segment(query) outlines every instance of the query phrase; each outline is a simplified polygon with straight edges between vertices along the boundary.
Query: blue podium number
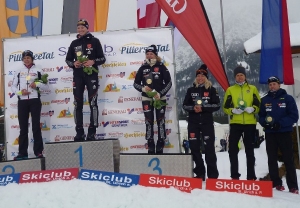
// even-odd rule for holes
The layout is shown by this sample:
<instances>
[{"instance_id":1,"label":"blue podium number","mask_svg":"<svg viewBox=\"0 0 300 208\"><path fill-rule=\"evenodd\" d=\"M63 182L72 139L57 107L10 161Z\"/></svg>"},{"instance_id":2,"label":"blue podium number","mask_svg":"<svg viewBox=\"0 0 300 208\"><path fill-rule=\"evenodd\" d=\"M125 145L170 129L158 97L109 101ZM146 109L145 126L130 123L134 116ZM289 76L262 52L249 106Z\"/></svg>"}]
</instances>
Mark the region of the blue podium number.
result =
<instances>
[{"instance_id":1,"label":"blue podium number","mask_svg":"<svg viewBox=\"0 0 300 208\"><path fill-rule=\"evenodd\" d=\"M159 166L160 164L160 160L157 158L153 158L149 161L148 166L149 167L151 167L153 162L155 162L156 163L153 169L153 171L158 171L158 174L161 175L162 175L162 170Z\"/></svg>"},{"instance_id":2,"label":"blue podium number","mask_svg":"<svg viewBox=\"0 0 300 208\"><path fill-rule=\"evenodd\" d=\"M78 152L79 154L79 159L80 167L83 167L83 158L82 149L82 145L80 145L80 147L76 150L73 152L76 153Z\"/></svg>"},{"instance_id":3,"label":"blue podium number","mask_svg":"<svg viewBox=\"0 0 300 208\"><path fill-rule=\"evenodd\" d=\"M15 168L11 165L7 165L3 167L2 172L6 172L6 169L11 169L11 173L9 174L15 174Z\"/></svg>"}]
</instances>

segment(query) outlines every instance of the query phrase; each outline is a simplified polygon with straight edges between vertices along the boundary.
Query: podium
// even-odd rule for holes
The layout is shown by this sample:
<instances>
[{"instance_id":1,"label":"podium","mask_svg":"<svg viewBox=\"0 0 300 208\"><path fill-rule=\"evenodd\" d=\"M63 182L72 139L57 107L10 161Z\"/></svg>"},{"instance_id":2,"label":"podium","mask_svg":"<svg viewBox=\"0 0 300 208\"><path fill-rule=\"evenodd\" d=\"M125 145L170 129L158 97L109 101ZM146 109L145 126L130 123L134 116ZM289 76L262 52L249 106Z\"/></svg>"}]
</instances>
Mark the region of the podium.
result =
<instances>
[{"instance_id":1,"label":"podium","mask_svg":"<svg viewBox=\"0 0 300 208\"><path fill-rule=\"evenodd\" d=\"M120 158L120 143L118 139L105 139L105 140L74 142L47 143L46 142L44 149L46 159L45 164L46 170L66 168L73 168L75 167L93 170L99 170L113 172L119 172Z\"/></svg>"},{"instance_id":2,"label":"podium","mask_svg":"<svg viewBox=\"0 0 300 208\"><path fill-rule=\"evenodd\" d=\"M148 174L166 175L171 176L193 177L193 161L191 155L183 154L167 154L159 155L137 154L120 154L120 172L123 173L134 174L138 175L143 173Z\"/></svg>"},{"instance_id":3,"label":"podium","mask_svg":"<svg viewBox=\"0 0 300 208\"><path fill-rule=\"evenodd\" d=\"M32 158L34 159L30 159L15 161L10 161L0 162L0 175L14 174L23 172L32 171L38 171L45 170L45 158Z\"/></svg>"}]
</instances>

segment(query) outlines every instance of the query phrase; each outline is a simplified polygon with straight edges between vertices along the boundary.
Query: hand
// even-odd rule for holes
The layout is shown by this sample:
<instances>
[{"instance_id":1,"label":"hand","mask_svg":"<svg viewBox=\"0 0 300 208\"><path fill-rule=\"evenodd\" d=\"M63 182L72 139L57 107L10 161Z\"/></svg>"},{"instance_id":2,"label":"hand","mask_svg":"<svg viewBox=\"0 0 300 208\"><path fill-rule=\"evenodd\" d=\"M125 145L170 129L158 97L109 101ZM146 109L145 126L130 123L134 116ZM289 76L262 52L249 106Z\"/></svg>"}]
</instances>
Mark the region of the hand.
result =
<instances>
[{"instance_id":1,"label":"hand","mask_svg":"<svg viewBox=\"0 0 300 208\"><path fill-rule=\"evenodd\" d=\"M145 90L146 92L151 91L153 90L149 87L147 85L146 87L145 85Z\"/></svg>"},{"instance_id":2,"label":"hand","mask_svg":"<svg viewBox=\"0 0 300 208\"><path fill-rule=\"evenodd\" d=\"M84 62L83 61L83 66L87 67L91 67L95 62L93 60L89 60Z\"/></svg>"},{"instance_id":3,"label":"hand","mask_svg":"<svg viewBox=\"0 0 300 208\"><path fill-rule=\"evenodd\" d=\"M22 89L21 91L22 95L28 95L32 92L27 91L26 89Z\"/></svg>"},{"instance_id":4,"label":"hand","mask_svg":"<svg viewBox=\"0 0 300 208\"><path fill-rule=\"evenodd\" d=\"M154 96L155 100L160 100L160 94L158 93Z\"/></svg>"},{"instance_id":5,"label":"hand","mask_svg":"<svg viewBox=\"0 0 300 208\"><path fill-rule=\"evenodd\" d=\"M32 83L28 86L32 88L35 89L36 89L36 85L35 82Z\"/></svg>"},{"instance_id":6,"label":"hand","mask_svg":"<svg viewBox=\"0 0 300 208\"><path fill-rule=\"evenodd\" d=\"M245 111L249 114L253 113L255 110L253 107L247 107L243 110Z\"/></svg>"},{"instance_id":7,"label":"hand","mask_svg":"<svg viewBox=\"0 0 300 208\"><path fill-rule=\"evenodd\" d=\"M75 61L74 64L75 68L79 68L83 65L78 61Z\"/></svg>"},{"instance_id":8,"label":"hand","mask_svg":"<svg viewBox=\"0 0 300 208\"><path fill-rule=\"evenodd\" d=\"M194 110L197 114L198 113L202 112L202 109L200 105L196 105L194 106Z\"/></svg>"},{"instance_id":9,"label":"hand","mask_svg":"<svg viewBox=\"0 0 300 208\"><path fill-rule=\"evenodd\" d=\"M234 108L232 111L233 114L242 114L244 111L239 108Z\"/></svg>"}]
</instances>

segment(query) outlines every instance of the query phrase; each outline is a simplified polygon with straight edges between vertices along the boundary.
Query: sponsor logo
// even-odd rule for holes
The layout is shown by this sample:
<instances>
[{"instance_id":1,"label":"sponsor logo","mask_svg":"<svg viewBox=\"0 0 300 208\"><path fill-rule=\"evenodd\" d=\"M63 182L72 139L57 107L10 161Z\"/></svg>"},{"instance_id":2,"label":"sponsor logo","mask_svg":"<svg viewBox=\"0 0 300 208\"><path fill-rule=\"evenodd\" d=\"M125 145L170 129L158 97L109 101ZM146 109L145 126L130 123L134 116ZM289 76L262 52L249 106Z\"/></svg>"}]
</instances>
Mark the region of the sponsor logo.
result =
<instances>
[{"instance_id":1,"label":"sponsor logo","mask_svg":"<svg viewBox=\"0 0 300 208\"><path fill-rule=\"evenodd\" d=\"M70 98L66 98L62 100L51 100L51 104L55 104L53 103L60 104L66 104L64 103L68 104L70 102Z\"/></svg>"},{"instance_id":2,"label":"sponsor logo","mask_svg":"<svg viewBox=\"0 0 300 208\"><path fill-rule=\"evenodd\" d=\"M94 170L90 170L82 169L79 177L81 180L85 180L98 181L104 182L109 185L114 186L129 187L133 185L137 185L139 182L139 176L137 175L126 174L110 172L98 171Z\"/></svg>"},{"instance_id":3,"label":"sponsor logo","mask_svg":"<svg viewBox=\"0 0 300 208\"><path fill-rule=\"evenodd\" d=\"M133 73L132 71L127 79L130 80L134 80L136 76L137 71L133 71Z\"/></svg>"},{"instance_id":4,"label":"sponsor logo","mask_svg":"<svg viewBox=\"0 0 300 208\"><path fill-rule=\"evenodd\" d=\"M142 118L138 119L135 119L131 120L131 124L136 125L144 125L145 123L145 119L140 119Z\"/></svg>"},{"instance_id":5,"label":"sponsor logo","mask_svg":"<svg viewBox=\"0 0 300 208\"><path fill-rule=\"evenodd\" d=\"M43 106L44 105L50 105L52 103L48 102L41 102Z\"/></svg>"},{"instance_id":6,"label":"sponsor logo","mask_svg":"<svg viewBox=\"0 0 300 208\"><path fill-rule=\"evenodd\" d=\"M51 93L51 90L40 90L41 94L41 96L45 96Z\"/></svg>"},{"instance_id":7,"label":"sponsor logo","mask_svg":"<svg viewBox=\"0 0 300 208\"><path fill-rule=\"evenodd\" d=\"M127 147L122 147L121 145L120 150L121 152L128 151L129 151L129 148Z\"/></svg>"},{"instance_id":8,"label":"sponsor logo","mask_svg":"<svg viewBox=\"0 0 300 208\"><path fill-rule=\"evenodd\" d=\"M45 182L57 180L70 180L78 178L78 173L79 169L77 168L70 168L68 169L47 170L40 171L22 172L21 174L19 183L39 182Z\"/></svg>"},{"instance_id":9,"label":"sponsor logo","mask_svg":"<svg viewBox=\"0 0 300 208\"><path fill-rule=\"evenodd\" d=\"M125 97L125 98L122 96L121 95L118 99L118 103L128 102L133 101L142 101L142 97Z\"/></svg>"},{"instance_id":10,"label":"sponsor logo","mask_svg":"<svg viewBox=\"0 0 300 208\"><path fill-rule=\"evenodd\" d=\"M107 99L98 99L98 103L112 103L114 101Z\"/></svg>"},{"instance_id":11,"label":"sponsor logo","mask_svg":"<svg viewBox=\"0 0 300 208\"><path fill-rule=\"evenodd\" d=\"M12 144L13 145L19 145L19 137L17 137ZM13 156L13 155L12 154L12 156Z\"/></svg>"},{"instance_id":12,"label":"sponsor logo","mask_svg":"<svg viewBox=\"0 0 300 208\"><path fill-rule=\"evenodd\" d=\"M115 109L117 110L111 110L103 109L102 111L102 115L117 114L126 114L127 112L127 110L121 110Z\"/></svg>"},{"instance_id":13,"label":"sponsor logo","mask_svg":"<svg viewBox=\"0 0 300 208\"><path fill-rule=\"evenodd\" d=\"M118 138L123 137L123 132L115 131L111 132L110 132L107 134L109 138Z\"/></svg>"},{"instance_id":14,"label":"sponsor logo","mask_svg":"<svg viewBox=\"0 0 300 208\"><path fill-rule=\"evenodd\" d=\"M271 197L273 196L272 183L271 181L251 181L241 180L211 179L207 179L206 184L206 190L221 191L233 192L247 194L251 195L255 195L267 197Z\"/></svg>"},{"instance_id":15,"label":"sponsor logo","mask_svg":"<svg viewBox=\"0 0 300 208\"><path fill-rule=\"evenodd\" d=\"M136 112L138 114L143 114L144 112L143 108L130 108L132 109L127 109L128 114L133 114L131 113Z\"/></svg>"},{"instance_id":16,"label":"sponsor logo","mask_svg":"<svg viewBox=\"0 0 300 208\"><path fill-rule=\"evenodd\" d=\"M134 138L141 137L145 137L146 133L137 131L133 133L125 133L124 136L126 138Z\"/></svg>"},{"instance_id":17,"label":"sponsor logo","mask_svg":"<svg viewBox=\"0 0 300 208\"><path fill-rule=\"evenodd\" d=\"M15 103L10 103L9 107L10 105L10 108L15 109L19 108L18 107L18 106L17 102L13 102Z\"/></svg>"},{"instance_id":18,"label":"sponsor logo","mask_svg":"<svg viewBox=\"0 0 300 208\"><path fill-rule=\"evenodd\" d=\"M60 72L64 70L67 72L73 72L73 69L68 66L57 66L56 68L57 72Z\"/></svg>"},{"instance_id":19,"label":"sponsor logo","mask_svg":"<svg viewBox=\"0 0 300 208\"><path fill-rule=\"evenodd\" d=\"M104 92L118 92L121 90L117 87L116 83L112 84L108 84L103 91Z\"/></svg>"},{"instance_id":20,"label":"sponsor logo","mask_svg":"<svg viewBox=\"0 0 300 208\"><path fill-rule=\"evenodd\" d=\"M55 89L55 93L57 94L62 93L69 93L73 92L73 89L71 88L65 87L67 88L61 89Z\"/></svg>"},{"instance_id":21,"label":"sponsor logo","mask_svg":"<svg viewBox=\"0 0 300 208\"><path fill-rule=\"evenodd\" d=\"M72 83L73 81L73 77L71 76L64 76L60 78L60 81L66 83Z\"/></svg>"},{"instance_id":22,"label":"sponsor logo","mask_svg":"<svg viewBox=\"0 0 300 208\"><path fill-rule=\"evenodd\" d=\"M143 44L135 43L128 43L130 44L126 44L120 48L121 54L132 54L141 53L145 53L145 50L149 47ZM170 51L170 47L171 48L169 44L166 45L158 44L157 47L158 52L163 52Z\"/></svg>"},{"instance_id":23,"label":"sponsor logo","mask_svg":"<svg viewBox=\"0 0 300 208\"><path fill-rule=\"evenodd\" d=\"M101 134L96 134L95 136L98 140L105 139L106 135L106 133L99 133Z\"/></svg>"},{"instance_id":24,"label":"sponsor logo","mask_svg":"<svg viewBox=\"0 0 300 208\"><path fill-rule=\"evenodd\" d=\"M48 131L51 129L47 126L46 121L42 122L44 123L40 123L41 130L44 131Z\"/></svg>"},{"instance_id":25,"label":"sponsor logo","mask_svg":"<svg viewBox=\"0 0 300 208\"><path fill-rule=\"evenodd\" d=\"M58 78L49 78L48 81L49 84L56 84L58 80Z\"/></svg>"},{"instance_id":26,"label":"sponsor logo","mask_svg":"<svg viewBox=\"0 0 300 208\"><path fill-rule=\"evenodd\" d=\"M185 10L187 6L187 0L173 0L175 1L170 0L166 0L166 3L172 8L174 13L179 14L185 11Z\"/></svg>"},{"instance_id":27,"label":"sponsor logo","mask_svg":"<svg viewBox=\"0 0 300 208\"><path fill-rule=\"evenodd\" d=\"M166 106L166 111L170 112L171 110L172 112L172 107L170 106Z\"/></svg>"},{"instance_id":28,"label":"sponsor logo","mask_svg":"<svg viewBox=\"0 0 300 208\"><path fill-rule=\"evenodd\" d=\"M11 125L11 129L19 129L21 127L18 125Z\"/></svg>"},{"instance_id":29,"label":"sponsor logo","mask_svg":"<svg viewBox=\"0 0 300 208\"><path fill-rule=\"evenodd\" d=\"M167 94L166 97L167 102L170 98L172 96L170 95L172 94Z\"/></svg>"},{"instance_id":30,"label":"sponsor logo","mask_svg":"<svg viewBox=\"0 0 300 208\"><path fill-rule=\"evenodd\" d=\"M90 115L90 111L83 111L83 115Z\"/></svg>"},{"instance_id":31,"label":"sponsor logo","mask_svg":"<svg viewBox=\"0 0 300 208\"><path fill-rule=\"evenodd\" d=\"M8 87L11 87L13 82L11 79L8 83Z\"/></svg>"},{"instance_id":32,"label":"sponsor logo","mask_svg":"<svg viewBox=\"0 0 300 208\"><path fill-rule=\"evenodd\" d=\"M145 62L143 61L134 61L130 62L130 65L141 65Z\"/></svg>"},{"instance_id":33,"label":"sponsor logo","mask_svg":"<svg viewBox=\"0 0 300 208\"><path fill-rule=\"evenodd\" d=\"M73 141L74 140L74 136L62 136L56 135L56 137L54 139L55 142L68 141Z\"/></svg>"},{"instance_id":34,"label":"sponsor logo","mask_svg":"<svg viewBox=\"0 0 300 208\"><path fill-rule=\"evenodd\" d=\"M62 109L57 118L69 118L73 117L73 116L70 111L69 108L66 110L64 109L63 111Z\"/></svg>"},{"instance_id":35,"label":"sponsor logo","mask_svg":"<svg viewBox=\"0 0 300 208\"><path fill-rule=\"evenodd\" d=\"M101 66L104 68L108 68L121 67L125 67L126 66L126 62L118 62L114 61L114 62L102 64Z\"/></svg>"},{"instance_id":36,"label":"sponsor logo","mask_svg":"<svg viewBox=\"0 0 300 208\"><path fill-rule=\"evenodd\" d=\"M166 188L173 187L181 191L190 193L192 191L190 190L198 189L202 189L202 186L201 179L197 178L180 177L176 176L153 175L148 174L140 174L139 186L140 185L148 187L164 187ZM154 157L152 160L155 159Z\"/></svg>"},{"instance_id":37,"label":"sponsor logo","mask_svg":"<svg viewBox=\"0 0 300 208\"><path fill-rule=\"evenodd\" d=\"M54 56L54 52L39 52L41 53L37 53L33 55L34 59L35 60L52 59L56 58ZM14 61L12 62L22 61L22 52L24 51L17 51L12 53L8 56L8 58L9 62Z\"/></svg>"},{"instance_id":38,"label":"sponsor logo","mask_svg":"<svg viewBox=\"0 0 300 208\"><path fill-rule=\"evenodd\" d=\"M14 97L15 93L8 93L8 95L10 98Z\"/></svg>"},{"instance_id":39,"label":"sponsor logo","mask_svg":"<svg viewBox=\"0 0 300 208\"><path fill-rule=\"evenodd\" d=\"M133 88L133 85L122 85L122 90L128 90Z\"/></svg>"},{"instance_id":40,"label":"sponsor logo","mask_svg":"<svg viewBox=\"0 0 300 208\"><path fill-rule=\"evenodd\" d=\"M145 149L145 145L133 145L129 147L131 148L129 149Z\"/></svg>"},{"instance_id":41,"label":"sponsor logo","mask_svg":"<svg viewBox=\"0 0 300 208\"><path fill-rule=\"evenodd\" d=\"M55 72L55 68L42 68L42 71L45 73Z\"/></svg>"},{"instance_id":42,"label":"sponsor logo","mask_svg":"<svg viewBox=\"0 0 300 208\"><path fill-rule=\"evenodd\" d=\"M14 114L10 115L11 120L12 119L15 119L19 117L17 116L19 115Z\"/></svg>"},{"instance_id":43,"label":"sponsor logo","mask_svg":"<svg viewBox=\"0 0 300 208\"><path fill-rule=\"evenodd\" d=\"M112 121L102 122L102 126L105 127L109 125L110 123L111 127L127 127L129 122L129 120L122 120L120 121Z\"/></svg>"},{"instance_id":44,"label":"sponsor logo","mask_svg":"<svg viewBox=\"0 0 300 208\"><path fill-rule=\"evenodd\" d=\"M18 173L16 174L4 175L0 175L0 186L6 186L8 184L13 183L17 183L19 182L20 174ZM8 166L4 166L3 171L4 173L5 171Z\"/></svg>"},{"instance_id":45,"label":"sponsor logo","mask_svg":"<svg viewBox=\"0 0 300 208\"><path fill-rule=\"evenodd\" d=\"M121 72L118 74L106 74L106 78L123 78L125 76L125 72Z\"/></svg>"},{"instance_id":46,"label":"sponsor logo","mask_svg":"<svg viewBox=\"0 0 300 208\"><path fill-rule=\"evenodd\" d=\"M117 55L116 52L115 52L113 47L105 44L104 43L103 48L105 56L113 56Z\"/></svg>"},{"instance_id":47,"label":"sponsor logo","mask_svg":"<svg viewBox=\"0 0 300 208\"><path fill-rule=\"evenodd\" d=\"M52 125L52 129L56 129L54 130L60 129L64 129L73 128L73 126L69 126L68 124L58 124L56 125Z\"/></svg>"}]
</instances>

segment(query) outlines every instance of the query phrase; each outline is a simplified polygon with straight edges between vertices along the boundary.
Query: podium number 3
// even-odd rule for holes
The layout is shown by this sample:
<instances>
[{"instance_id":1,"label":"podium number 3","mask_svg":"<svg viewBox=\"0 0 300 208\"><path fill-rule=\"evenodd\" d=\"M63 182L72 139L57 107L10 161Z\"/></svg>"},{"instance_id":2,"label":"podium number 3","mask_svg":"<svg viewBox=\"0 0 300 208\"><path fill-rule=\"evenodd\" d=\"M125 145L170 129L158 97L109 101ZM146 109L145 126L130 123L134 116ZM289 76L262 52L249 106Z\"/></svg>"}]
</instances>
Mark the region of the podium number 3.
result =
<instances>
[{"instance_id":1,"label":"podium number 3","mask_svg":"<svg viewBox=\"0 0 300 208\"><path fill-rule=\"evenodd\" d=\"M73 152L76 153L78 152L79 154L79 159L80 167L83 167L83 160L82 149L82 145L80 145L80 147Z\"/></svg>"},{"instance_id":2,"label":"podium number 3","mask_svg":"<svg viewBox=\"0 0 300 208\"><path fill-rule=\"evenodd\" d=\"M161 175L162 175L162 170L159 166L160 164L160 160L157 158L153 158L149 161L148 166L149 167L150 167L153 165L151 164L155 162L154 166L153 171L158 171L158 174Z\"/></svg>"}]
</instances>

